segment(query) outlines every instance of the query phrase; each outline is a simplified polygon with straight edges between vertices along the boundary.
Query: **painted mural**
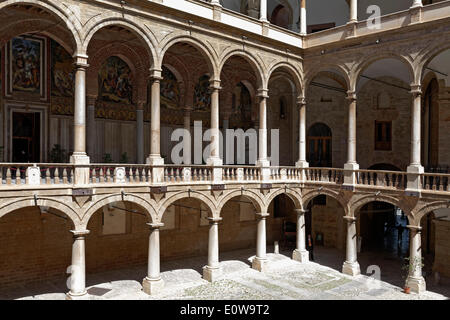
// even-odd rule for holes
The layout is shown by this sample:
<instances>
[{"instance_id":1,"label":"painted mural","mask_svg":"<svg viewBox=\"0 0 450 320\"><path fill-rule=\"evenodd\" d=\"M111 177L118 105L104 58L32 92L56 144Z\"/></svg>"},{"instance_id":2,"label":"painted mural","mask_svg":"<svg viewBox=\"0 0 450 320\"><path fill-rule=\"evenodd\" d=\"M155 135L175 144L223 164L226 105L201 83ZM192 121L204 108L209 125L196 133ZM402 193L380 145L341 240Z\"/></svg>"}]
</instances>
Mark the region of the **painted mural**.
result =
<instances>
[{"instance_id":1,"label":"painted mural","mask_svg":"<svg viewBox=\"0 0 450 320\"><path fill-rule=\"evenodd\" d=\"M232 109L233 113L240 113L242 114L251 113L251 109L252 107L251 102L251 98L250 93L246 86L241 82L235 87L233 94L233 96Z\"/></svg>"},{"instance_id":2,"label":"painted mural","mask_svg":"<svg viewBox=\"0 0 450 320\"><path fill-rule=\"evenodd\" d=\"M60 45L55 41L51 40L51 59L52 63L51 67L52 77L51 92L53 97L54 96L73 97L74 89L75 71L73 63L73 59L67 51Z\"/></svg>"},{"instance_id":3,"label":"painted mural","mask_svg":"<svg viewBox=\"0 0 450 320\"><path fill-rule=\"evenodd\" d=\"M41 53L43 42L39 40L30 38L13 38L11 41L11 53L10 57L11 75L11 87L13 91L40 93L41 89L41 79L42 65L41 61L42 57Z\"/></svg>"},{"instance_id":4,"label":"painted mural","mask_svg":"<svg viewBox=\"0 0 450 320\"><path fill-rule=\"evenodd\" d=\"M121 59L115 56L111 56L105 61L100 70L98 75L99 87L99 97L102 101L119 103L130 104L132 103L132 75L131 70L127 64Z\"/></svg>"},{"instance_id":5,"label":"painted mural","mask_svg":"<svg viewBox=\"0 0 450 320\"><path fill-rule=\"evenodd\" d=\"M199 78L199 80L194 89L194 100L193 104L195 112L196 111L209 111L211 106L211 96L209 88L210 86L210 81L209 83L210 78L208 75L204 75Z\"/></svg>"},{"instance_id":6,"label":"painted mural","mask_svg":"<svg viewBox=\"0 0 450 320\"><path fill-rule=\"evenodd\" d=\"M160 90L161 94L161 107L171 109L178 109L180 102L180 90L177 78L175 76L167 67L163 66L162 69L162 75L163 79L161 82L161 86Z\"/></svg>"}]
</instances>

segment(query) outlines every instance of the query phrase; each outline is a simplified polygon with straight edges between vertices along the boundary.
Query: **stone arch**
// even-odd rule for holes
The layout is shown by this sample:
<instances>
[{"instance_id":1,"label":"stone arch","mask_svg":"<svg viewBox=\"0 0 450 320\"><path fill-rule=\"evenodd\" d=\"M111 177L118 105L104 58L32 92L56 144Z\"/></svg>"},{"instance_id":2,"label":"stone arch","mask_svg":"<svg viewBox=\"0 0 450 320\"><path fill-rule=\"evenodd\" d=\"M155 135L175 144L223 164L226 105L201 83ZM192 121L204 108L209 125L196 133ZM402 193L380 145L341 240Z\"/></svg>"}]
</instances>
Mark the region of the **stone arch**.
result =
<instances>
[{"instance_id":1,"label":"stone arch","mask_svg":"<svg viewBox=\"0 0 450 320\"><path fill-rule=\"evenodd\" d=\"M342 207L344 210L345 215L347 215L349 211L349 206L348 204L338 192L327 188L323 188L323 189L319 191L318 189L307 191L305 192L307 193L302 194L302 200L303 208L306 208L309 202L316 197L321 195L325 195L330 197L337 201Z\"/></svg>"},{"instance_id":2,"label":"stone arch","mask_svg":"<svg viewBox=\"0 0 450 320\"><path fill-rule=\"evenodd\" d=\"M249 63L253 70L256 76L258 89L268 89L268 82L265 76L264 67L263 62L259 60L254 56L250 53L239 49L234 49L227 52L221 57L220 62L218 69L218 75L220 76L224 66L228 60L234 56L240 57L244 59Z\"/></svg>"},{"instance_id":3,"label":"stone arch","mask_svg":"<svg viewBox=\"0 0 450 320\"><path fill-rule=\"evenodd\" d=\"M117 26L122 27L130 31L136 35L142 40L145 45L145 48L149 56L150 60L150 64L152 67L156 65L156 39L153 38L151 32L149 32L135 22L131 20L125 18L115 13L111 12L107 12L107 13L96 17L91 20L84 28L85 32L85 36L83 42L81 54L86 55L88 50L89 43L96 32L105 27L114 25Z\"/></svg>"},{"instance_id":4,"label":"stone arch","mask_svg":"<svg viewBox=\"0 0 450 320\"><path fill-rule=\"evenodd\" d=\"M270 81L270 79L274 72L280 69L284 69L285 70L289 73L293 80L295 87L297 91L297 95L301 95L299 94L302 93L303 89L302 85L303 81L301 74L296 70L294 66L286 62L278 62L268 68L270 69L269 70L267 74L267 80Z\"/></svg>"},{"instance_id":5,"label":"stone arch","mask_svg":"<svg viewBox=\"0 0 450 320\"><path fill-rule=\"evenodd\" d=\"M302 201L302 197L300 193L290 188L279 188L267 195L266 201L266 208L268 208L272 201L278 196L282 194L286 195L292 200L294 204L296 209L302 209L303 207Z\"/></svg>"},{"instance_id":6,"label":"stone arch","mask_svg":"<svg viewBox=\"0 0 450 320\"><path fill-rule=\"evenodd\" d=\"M259 191L247 190L235 190L228 193L221 198L218 202L217 209L217 215L220 216L223 208L227 202L235 197L242 196L244 196L248 198L253 204L255 208L257 213L266 212L267 212L267 208L264 201L263 197L260 195Z\"/></svg>"},{"instance_id":7,"label":"stone arch","mask_svg":"<svg viewBox=\"0 0 450 320\"><path fill-rule=\"evenodd\" d=\"M0 11L5 8L9 6L16 5L30 5L38 7L57 16L61 20L64 22L68 30L72 37L71 42L72 40L74 48L72 51L79 53L82 49L81 32L82 28L81 23L76 17L77 15L68 7L64 5L58 0L8 0L0 3Z\"/></svg>"},{"instance_id":8,"label":"stone arch","mask_svg":"<svg viewBox=\"0 0 450 320\"><path fill-rule=\"evenodd\" d=\"M213 48L211 48L208 44L193 38L183 35L178 35L171 38L160 44L160 55L158 61L158 66L162 65L166 52L173 46L179 43L185 43L191 45L201 53L208 67L209 72L214 77L218 77L217 68L217 57Z\"/></svg>"},{"instance_id":9,"label":"stone arch","mask_svg":"<svg viewBox=\"0 0 450 320\"><path fill-rule=\"evenodd\" d=\"M422 218L433 211L439 209L445 209L450 208L450 201L446 200L448 201L436 201L425 205L416 211L412 214L414 218L413 221L419 225Z\"/></svg>"},{"instance_id":10,"label":"stone arch","mask_svg":"<svg viewBox=\"0 0 450 320\"><path fill-rule=\"evenodd\" d=\"M217 217L218 215L215 209L214 200L208 196L202 193L194 191L182 191L171 195L161 203L158 210L159 212L158 216L160 221L162 221L164 214L169 206L176 202L178 200L185 198L193 198L198 200L205 204L210 210L212 217Z\"/></svg>"},{"instance_id":11,"label":"stone arch","mask_svg":"<svg viewBox=\"0 0 450 320\"><path fill-rule=\"evenodd\" d=\"M98 200L87 208L83 217L83 226L87 227L88 224L92 216L102 207L111 203L118 202L129 202L137 205L143 208L148 216L152 222L159 222L158 217L154 208L147 200L140 196L126 193L123 197L122 194L112 194L104 197Z\"/></svg>"},{"instance_id":12,"label":"stone arch","mask_svg":"<svg viewBox=\"0 0 450 320\"><path fill-rule=\"evenodd\" d=\"M426 74L426 68L430 63L435 58L445 51L450 49L449 39L447 39L433 47L431 50L427 47L423 49L414 62L414 71L415 75L416 83L422 83Z\"/></svg>"},{"instance_id":13,"label":"stone arch","mask_svg":"<svg viewBox=\"0 0 450 320\"><path fill-rule=\"evenodd\" d=\"M412 59L409 58L398 53L389 51L386 51L379 54L371 56L368 60L366 56L361 59L356 65L353 69L350 85L351 91L356 91L358 80L360 76L369 66L378 61L385 59L393 59L397 60L401 63L407 67L411 83L416 83Z\"/></svg>"},{"instance_id":14,"label":"stone arch","mask_svg":"<svg viewBox=\"0 0 450 320\"><path fill-rule=\"evenodd\" d=\"M350 213L351 215L356 216L356 213L365 205L372 202L384 202L399 207L407 216L411 216L410 215L404 206L402 202L398 199L392 196L382 195L378 195L372 194L370 195L364 196L357 199L349 203L349 207L351 208Z\"/></svg>"},{"instance_id":15,"label":"stone arch","mask_svg":"<svg viewBox=\"0 0 450 320\"><path fill-rule=\"evenodd\" d=\"M98 82L97 80L99 71L105 61L112 56L116 56L125 62L131 70L133 77L136 81L133 85L133 103L137 103L137 101L145 101L147 96L146 80L147 78L149 66L142 60L138 52L129 46L122 44L118 44L113 43L102 48L89 58L90 66L87 70L87 85L86 89L88 94L97 96L98 92Z\"/></svg>"},{"instance_id":16,"label":"stone arch","mask_svg":"<svg viewBox=\"0 0 450 320\"><path fill-rule=\"evenodd\" d=\"M41 197L37 197L37 201L32 197L28 198L20 199L9 202L0 206L0 218L9 213L16 210L28 207L35 207L37 202L38 206L46 206L57 210L62 212L69 217L76 230L81 224L81 220L78 213L71 207L62 201Z\"/></svg>"},{"instance_id":17,"label":"stone arch","mask_svg":"<svg viewBox=\"0 0 450 320\"><path fill-rule=\"evenodd\" d=\"M350 70L346 69L345 67L338 64L327 63L323 63L316 67L307 71L304 77L304 88L305 92L309 87L313 79L320 75L325 75L336 81L342 85L342 80L344 80L345 85L344 88L350 91L351 84ZM335 74L338 76L335 78L330 76L330 74ZM340 81L337 80L339 77L342 78Z\"/></svg>"}]
</instances>

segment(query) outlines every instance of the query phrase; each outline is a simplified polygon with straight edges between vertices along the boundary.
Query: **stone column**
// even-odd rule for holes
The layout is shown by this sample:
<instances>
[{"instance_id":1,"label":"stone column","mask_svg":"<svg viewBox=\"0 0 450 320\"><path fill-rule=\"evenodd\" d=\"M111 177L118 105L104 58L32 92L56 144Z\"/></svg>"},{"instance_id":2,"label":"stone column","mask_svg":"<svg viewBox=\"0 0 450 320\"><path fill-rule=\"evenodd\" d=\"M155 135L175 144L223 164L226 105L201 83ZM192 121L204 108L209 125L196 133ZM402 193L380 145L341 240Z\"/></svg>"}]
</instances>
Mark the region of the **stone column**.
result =
<instances>
[{"instance_id":1,"label":"stone column","mask_svg":"<svg viewBox=\"0 0 450 320\"><path fill-rule=\"evenodd\" d=\"M252 262L252 268L257 270L261 272L268 270L267 269L268 262L266 254L266 219L269 214L267 213L257 213L258 222L257 223L257 242L256 255Z\"/></svg>"},{"instance_id":2,"label":"stone column","mask_svg":"<svg viewBox=\"0 0 450 320\"><path fill-rule=\"evenodd\" d=\"M267 109L268 89L260 89L258 93L259 101L259 118L258 151L259 156L257 161L256 166L265 167L261 169L261 174L262 180L269 180L270 178L270 162L268 159L267 152L268 141L267 140Z\"/></svg>"},{"instance_id":3,"label":"stone column","mask_svg":"<svg viewBox=\"0 0 450 320\"><path fill-rule=\"evenodd\" d=\"M300 35L306 35L307 33L307 29L306 10L306 0L300 0L300 6L299 10L300 20L300 25L299 27L300 31Z\"/></svg>"},{"instance_id":4,"label":"stone column","mask_svg":"<svg viewBox=\"0 0 450 320\"><path fill-rule=\"evenodd\" d=\"M94 159L94 155L96 150L96 144L97 136L96 138L95 117L95 104L97 99L97 95L88 95L87 98L87 118L88 122L87 129L87 134L88 138L87 143L87 152L88 156L92 159Z\"/></svg>"},{"instance_id":5,"label":"stone column","mask_svg":"<svg viewBox=\"0 0 450 320\"><path fill-rule=\"evenodd\" d=\"M264 22L267 22L267 0L260 0L260 20Z\"/></svg>"},{"instance_id":6,"label":"stone column","mask_svg":"<svg viewBox=\"0 0 450 320\"><path fill-rule=\"evenodd\" d=\"M71 275L69 279L68 284L70 284L70 290L65 297L70 300L80 298L87 295L85 280L85 237L89 232L89 230L84 230L80 231L76 230L72 230L73 236L74 241L72 247L72 263L70 267L70 271Z\"/></svg>"},{"instance_id":7,"label":"stone column","mask_svg":"<svg viewBox=\"0 0 450 320\"><path fill-rule=\"evenodd\" d=\"M306 168L304 167L309 167L309 165L306 160L306 101L304 97L300 97L299 99L298 97L297 103L299 110L299 159L297 163L296 164L297 167Z\"/></svg>"},{"instance_id":8,"label":"stone column","mask_svg":"<svg viewBox=\"0 0 450 320\"><path fill-rule=\"evenodd\" d=\"M211 85L210 87L212 92L211 95L211 133L210 156L207 161L207 165L212 166L222 166L223 162L220 156L220 142L219 119L219 90L221 89L220 84L220 80L210 80ZM220 183L222 180L222 168L214 168L212 174L213 183Z\"/></svg>"},{"instance_id":9,"label":"stone column","mask_svg":"<svg viewBox=\"0 0 450 320\"><path fill-rule=\"evenodd\" d=\"M422 1L423 0L413 0L413 4L412 4L411 8L421 7L423 6Z\"/></svg>"},{"instance_id":10,"label":"stone column","mask_svg":"<svg viewBox=\"0 0 450 320\"><path fill-rule=\"evenodd\" d=\"M144 292L150 295L157 293L164 287L164 282L160 275L160 239L159 234L160 228L165 224L161 223L148 223L150 230L149 242L148 253L148 275L143 280L142 286Z\"/></svg>"},{"instance_id":11,"label":"stone column","mask_svg":"<svg viewBox=\"0 0 450 320\"><path fill-rule=\"evenodd\" d=\"M151 82L151 135L150 140L151 144L150 149L150 154L145 163L156 166L160 166L164 165L164 160L161 156L160 151L160 137L161 133L160 126L160 82L162 79L161 75L162 69L152 69L150 78ZM152 183L160 183L163 181L164 173L164 168L160 167L152 168Z\"/></svg>"},{"instance_id":12,"label":"stone column","mask_svg":"<svg viewBox=\"0 0 450 320\"><path fill-rule=\"evenodd\" d=\"M357 100L356 93L349 90L347 98L349 100L348 121L348 133L347 156L347 163L344 165L344 169L349 170L359 170L359 166L356 160L356 118ZM350 186L354 186L356 183L356 173L349 171L344 173L344 185Z\"/></svg>"},{"instance_id":13,"label":"stone column","mask_svg":"<svg viewBox=\"0 0 450 320\"><path fill-rule=\"evenodd\" d=\"M183 162L186 166L187 165L191 164L192 161L191 156L191 119L190 117L191 113L191 109L187 107L184 111L184 125L183 146Z\"/></svg>"},{"instance_id":14,"label":"stone column","mask_svg":"<svg viewBox=\"0 0 450 320\"><path fill-rule=\"evenodd\" d=\"M419 293L426 291L426 285L425 280L422 275L422 266L421 243L421 230L422 228L418 226L408 225L410 232L410 246L409 269L408 276L406 282L406 286L410 287L412 292Z\"/></svg>"},{"instance_id":15,"label":"stone column","mask_svg":"<svg viewBox=\"0 0 450 320\"><path fill-rule=\"evenodd\" d=\"M347 220L347 232L346 255L346 260L343 265L343 269L342 272L349 275L354 276L361 274L359 264L357 261L357 241L356 222L356 218L351 216L346 216L343 218Z\"/></svg>"},{"instance_id":16,"label":"stone column","mask_svg":"<svg viewBox=\"0 0 450 320\"><path fill-rule=\"evenodd\" d=\"M424 168L421 164L421 95L422 93L420 85L411 85L411 92L413 96L413 100L411 114L411 135L410 164L407 168L408 175L407 190L410 192L420 192L421 187L420 178L420 174L424 172Z\"/></svg>"},{"instance_id":17,"label":"stone column","mask_svg":"<svg viewBox=\"0 0 450 320\"><path fill-rule=\"evenodd\" d=\"M209 231L208 254L208 264L203 269L203 278L208 281L212 282L217 280L221 273L221 269L219 263L219 243L218 228L218 224L223 218L208 218L210 222Z\"/></svg>"},{"instance_id":18,"label":"stone column","mask_svg":"<svg viewBox=\"0 0 450 320\"><path fill-rule=\"evenodd\" d=\"M349 23L356 23L358 21L357 14L358 11L357 6L357 0L350 0L350 18Z\"/></svg>"},{"instance_id":19,"label":"stone column","mask_svg":"<svg viewBox=\"0 0 450 320\"><path fill-rule=\"evenodd\" d=\"M76 68L75 77L74 100L74 151L70 158L70 163L78 165L89 165L90 160L86 153L86 70L89 65L87 63L87 56L78 55L74 58L76 59L75 64ZM89 183L89 167L76 167L74 171L74 182L78 185L85 185Z\"/></svg>"},{"instance_id":20,"label":"stone column","mask_svg":"<svg viewBox=\"0 0 450 320\"><path fill-rule=\"evenodd\" d=\"M305 224L305 219L304 215L306 211L302 209L296 209L297 217L297 239L296 248L293 252L293 258L291 259L301 262L308 262L309 260L309 253L306 249Z\"/></svg>"},{"instance_id":21,"label":"stone column","mask_svg":"<svg viewBox=\"0 0 450 320\"><path fill-rule=\"evenodd\" d=\"M145 102L141 101L140 100L137 104L136 115L136 149L137 163L141 164L144 163L144 108Z\"/></svg>"}]
</instances>

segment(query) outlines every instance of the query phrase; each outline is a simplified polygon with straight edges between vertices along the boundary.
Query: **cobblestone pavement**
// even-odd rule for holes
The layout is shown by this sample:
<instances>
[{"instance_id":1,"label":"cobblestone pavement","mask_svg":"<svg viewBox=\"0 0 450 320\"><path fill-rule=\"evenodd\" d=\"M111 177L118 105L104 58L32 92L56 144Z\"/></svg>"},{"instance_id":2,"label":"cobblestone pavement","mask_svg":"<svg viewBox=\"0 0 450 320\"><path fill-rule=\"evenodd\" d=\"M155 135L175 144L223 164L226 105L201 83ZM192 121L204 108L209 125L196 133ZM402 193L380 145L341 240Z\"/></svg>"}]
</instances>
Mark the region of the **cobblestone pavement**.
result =
<instances>
[{"instance_id":1,"label":"cobblestone pavement","mask_svg":"<svg viewBox=\"0 0 450 320\"><path fill-rule=\"evenodd\" d=\"M242 300L267 299L341 300L357 299L412 300L446 299L450 298L450 284L428 285L429 291L421 294L405 294L400 287L393 284L392 276L387 278L391 283L375 280L364 275L350 277L339 272L342 263L335 249L323 249L315 252L315 262L301 263L289 259L291 250L277 254L269 253L270 267L267 272L261 273L250 268L251 255L255 250L243 250L221 253L223 275L217 282L210 283L202 279L201 274L202 267L205 263L206 257L193 258L166 262L162 263L162 277L165 282L165 287L161 293L150 297L141 291L141 282L146 272L146 265L132 268L87 275L88 299L121 299L125 300L160 299L212 300L217 299L223 300L234 299ZM65 299L66 288L63 282L46 282L19 288L0 295L0 299ZM370 258L361 255L361 267L363 274ZM383 268L381 278L383 279Z\"/></svg>"}]
</instances>

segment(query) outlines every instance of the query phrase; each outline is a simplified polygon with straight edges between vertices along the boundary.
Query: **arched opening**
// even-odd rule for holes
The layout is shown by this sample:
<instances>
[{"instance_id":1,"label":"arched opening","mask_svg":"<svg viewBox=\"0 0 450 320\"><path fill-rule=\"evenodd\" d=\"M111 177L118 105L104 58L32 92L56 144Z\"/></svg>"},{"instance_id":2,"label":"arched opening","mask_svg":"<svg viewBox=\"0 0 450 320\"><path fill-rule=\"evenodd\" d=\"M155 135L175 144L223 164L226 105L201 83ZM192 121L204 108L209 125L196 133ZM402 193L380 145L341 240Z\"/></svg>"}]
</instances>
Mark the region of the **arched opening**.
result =
<instances>
[{"instance_id":1,"label":"arched opening","mask_svg":"<svg viewBox=\"0 0 450 320\"><path fill-rule=\"evenodd\" d=\"M125 280L135 281L138 286L146 275L146 271L148 258L149 229L146 223L150 220L148 212L141 206L135 203L127 201L117 201L108 203L100 208L90 217L87 228L90 232L86 237L86 288L90 287L88 293L98 286L103 288L105 283L116 281ZM123 271L134 269L133 273Z\"/></svg>"},{"instance_id":2,"label":"arched opening","mask_svg":"<svg viewBox=\"0 0 450 320\"><path fill-rule=\"evenodd\" d=\"M447 262L450 255L448 248L449 241L448 230L450 223L450 210L447 208L441 208L439 209L433 210L422 217L420 222L421 230L421 237L423 264L423 275L427 284L427 290L449 296L450 294L450 269Z\"/></svg>"},{"instance_id":3,"label":"arched opening","mask_svg":"<svg viewBox=\"0 0 450 320\"><path fill-rule=\"evenodd\" d=\"M371 265L378 265L381 269L381 280L403 288L404 283L402 266L403 267L405 263L405 258L409 257L409 239L408 218L402 210L392 204L380 201L373 201L360 208L356 215L357 219L356 225L357 231L357 241L358 261L360 265L362 274Z\"/></svg>"},{"instance_id":4,"label":"arched opening","mask_svg":"<svg viewBox=\"0 0 450 320\"><path fill-rule=\"evenodd\" d=\"M307 160L311 167L332 167L332 133L330 128L326 124L322 123L316 123L309 128L307 135Z\"/></svg>"},{"instance_id":5,"label":"arched opening","mask_svg":"<svg viewBox=\"0 0 450 320\"><path fill-rule=\"evenodd\" d=\"M165 163L180 163L180 158L189 163L202 164L207 163L202 154L193 152L194 140L195 124L201 124L200 130L202 134L210 128L211 110L211 98L210 81L213 74L212 62L205 52L194 44L181 41L173 44L165 51L163 61L163 79L161 83L161 156L165 159ZM188 137L181 136L178 141L171 141L172 134L180 127L191 131L191 140L184 142ZM182 141L183 150L173 155L174 147ZM202 139L202 152L209 142ZM185 152L185 148L192 149Z\"/></svg>"},{"instance_id":6,"label":"arched opening","mask_svg":"<svg viewBox=\"0 0 450 320\"><path fill-rule=\"evenodd\" d=\"M290 20L291 13L288 8L280 4L273 9L270 20L270 23L274 24L283 28L288 29L291 23L292 17Z\"/></svg>"},{"instance_id":7,"label":"arched opening","mask_svg":"<svg viewBox=\"0 0 450 320\"><path fill-rule=\"evenodd\" d=\"M66 281L69 275L65 272L71 264L72 238L73 222L65 213L51 207L40 207L25 207L11 212L0 218L0 240L2 244L0 248L0 299L13 299L25 296L45 294L52 294L64 299L64 293L68 291Z\"/></svg>"},{"instance_id":8,"label":"arched opening","mask_svg":"<svg viewBox=\"0 0 450 320\"><path fill-rule=\"evenodd\" d=\"M423 99L424 104L422 110L423 114L422 127L422 140L423 144L422 151L423 163L429 173L438 170L439 164L439 107L438 100L439 86L436 78L433 78L425 89L424 101Z\"/></svg>"},{"instance_id":9,"label":"arched opening","mask_svg":"<svg viewBox=\"0 0 450 320\"><path fill-rule=\"evenodd\" d=\"M89 58L86 78L87 108L86 116L87 120L87 151L93 163L141 163L147 145L145 141L149 130L145 130L145 122L149 122L150 110L144 106L148 103L147 94L147 84L152 57L146 41L133 27L125 24L112 24L105 26L95 31L90 38L87 47L87 54ZM144 122L141 133L137 129L140 125L140 121Z\"/></svg>"},{"instance_id":10,"label":"arched opening","mask_svg":"<svg viewBox=\"0 0 450 320\"><path fill-rule=\"evenodd\" d=\"M283 166L293 166L298 159L299 137L299 113L296 107L297 99L301 88L297 76L290 67L280 66L273 70L270 74L268 89L269 89L268 110L268 139L271 152L272 161L272 165L277 165L275 156L278 154L278 165Z\"/></svg>"},{"instance_id":11,"label":"arched opening","mask_svg":"<svg viewBox=\"0 0 450 320\"><path fill-rule=\"evenodd\" d=\"M344 209L340 203L335 198L322 194L314 197L303 205L306 209L305 218L305 228L306 248L310 253L310 260L329 267L339 271L342 269L342 264L345 259L346 237L346 225L344 219Z\"/></svg>"},{"instance_id":12,"label":"arched opening","mask_svg":"<svg viewBox=\"0 0 450 320\"><path fill-rule=\"evenodd\" d=\"M259 85L259 78L256 67L245 58L239 55L233 55L227 59L223 65L220 76L223 89L220 93L220 125L222 129L223 145L221 148L221 154L225 164L247 164L252 165L256 163L257 157L258 99L256 96L256 89ZM230 130L229 134L226 130Z\"/></svg>"},{"instance_id":13,"label":"arched opening","mask_svg":"<svg viewBox=\"0 0 450 320\"><path fill-rule=\"evenodd\" d=\"M389 163L405 171L411 160L409 157L404 157L405 154L410 154L411 144L411 106L412 102L411 85L413 81L412 68L409 62L400 57L386 56L365 64L358 74L356 86L357 98L357 137L362 137L356 141L357 161L364 169L375 163Z\"/></svg>"},{"instance_id":14,"label":"arched opening","mask_svg":"<svg viewBox=\"0 0 450 320\"><path fill-rule=\"evenodd\" d=\"M68 19L60 12L55 9L47 8L46 4L39 5L27 4L15 4L1 8L2 26L0 30L0 40L5 45L1 48L0 59L2 67L0 73L3 88L0 100L2 104L0 115L0 121L5 124L5 128L0 133L1 149L0 160L8 162L46 162L53 161L50 152L56 143L49 133L56 129L51 125L56 119L55 115L58 103L56 95L63 86L70 105L74 101L71 93L73 82L69 75L73 69L73 55L79 44L77 35L73 33L73 27ZM57 63L60 57L69 61L70 67Z\"/></svg>"}]
</instances>

